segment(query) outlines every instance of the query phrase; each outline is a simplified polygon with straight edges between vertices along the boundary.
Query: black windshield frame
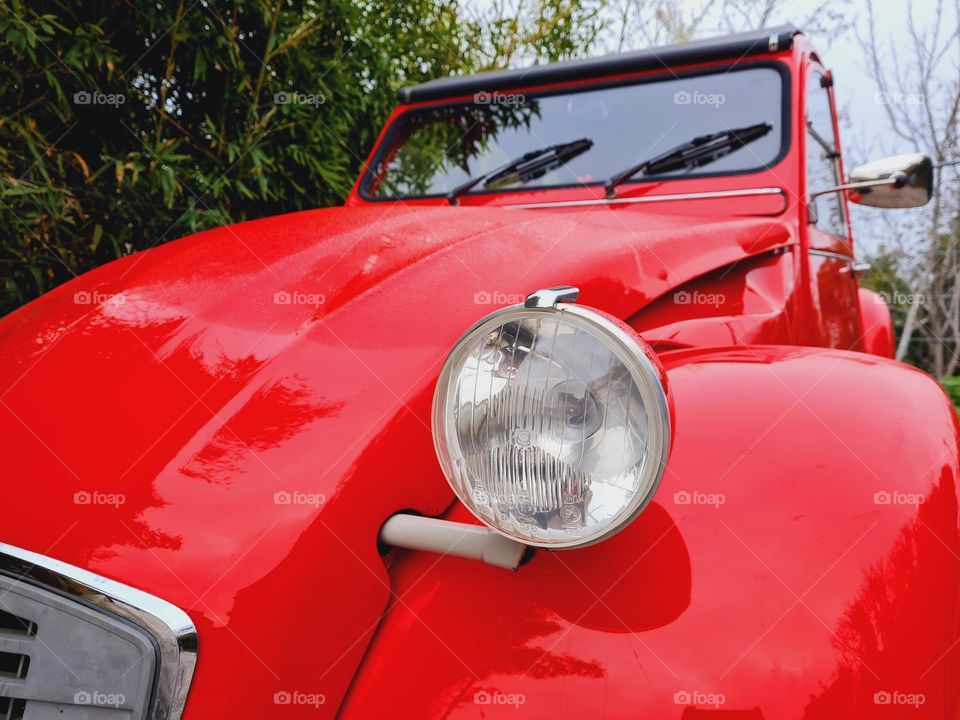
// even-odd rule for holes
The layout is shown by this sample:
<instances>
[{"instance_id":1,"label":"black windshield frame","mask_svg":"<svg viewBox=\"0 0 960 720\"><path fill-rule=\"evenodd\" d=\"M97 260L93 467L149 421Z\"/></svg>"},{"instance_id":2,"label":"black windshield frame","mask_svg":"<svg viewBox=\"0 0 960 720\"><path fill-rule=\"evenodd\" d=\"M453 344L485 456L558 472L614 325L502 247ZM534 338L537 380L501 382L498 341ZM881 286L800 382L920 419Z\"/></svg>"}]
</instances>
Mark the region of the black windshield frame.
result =
<instances>
[{"instance_id":1,"label":"black windshield frame","mask_svg":"<svg viewBox=\"0 0 960 720\"><path fill-rule=\"evenodd\" d=\"M779 73L781 81L781 132L779 152L771 161L757 166L738 170L693 172L682 176L639 176L624 183L624 187L636 184L674 182L680 180L700 179L754 174L768 170L779 164L790 153L793 123L792 110L792 74L788 65L780 60L749 60L704 68L670 71L639 77L623 78L607 81L593 81L547 89L532 89L523 93L526 97L537 98L610 88L647 84L701 76L718 75L759 68L771 68ZM391 122L369 163L364 166L362 178L358 186L358 197L369 202L401 202L411 200L446 199L446 193L393 196L371 195L369 189L376 179L374 169L379 168L391 152L396 141L405 131L405 118L422 110L442 109L470 104L469 100L461 98L457 100L424 103L407 109ZM491 190L473 190L462 197L538 192L579 188L604 187L605 178L586 183L553 184L548 186L502 188Z\"/></svg>"}]
</instances>

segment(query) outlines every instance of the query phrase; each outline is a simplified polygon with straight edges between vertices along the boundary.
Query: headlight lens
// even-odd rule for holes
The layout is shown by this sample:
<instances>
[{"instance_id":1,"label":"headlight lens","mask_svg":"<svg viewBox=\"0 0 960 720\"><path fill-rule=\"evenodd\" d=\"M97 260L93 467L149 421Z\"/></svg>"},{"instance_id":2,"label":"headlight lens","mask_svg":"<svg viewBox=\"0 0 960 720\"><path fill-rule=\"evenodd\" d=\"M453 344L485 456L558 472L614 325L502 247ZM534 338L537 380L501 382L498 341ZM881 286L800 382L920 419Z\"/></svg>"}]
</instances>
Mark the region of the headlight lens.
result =
<instances>
[{"instance_id":1,"label":"headlight lens","mask_svg":"<svg viewBox=\"0 0 960 720\"><path fill-rule=\"evenodd\" d=\"M662 378L643 343L628 327L583 307L561 304L554 307L514 307L495 312L475 325L454 347L441 372L434 401L434 439L440 463L456 495L478 518L502 534L529 545L558 548L586 545L614 533L632 520L651 498L661 478L669 446L669 414Z\"/></svg>"}]
</instances>

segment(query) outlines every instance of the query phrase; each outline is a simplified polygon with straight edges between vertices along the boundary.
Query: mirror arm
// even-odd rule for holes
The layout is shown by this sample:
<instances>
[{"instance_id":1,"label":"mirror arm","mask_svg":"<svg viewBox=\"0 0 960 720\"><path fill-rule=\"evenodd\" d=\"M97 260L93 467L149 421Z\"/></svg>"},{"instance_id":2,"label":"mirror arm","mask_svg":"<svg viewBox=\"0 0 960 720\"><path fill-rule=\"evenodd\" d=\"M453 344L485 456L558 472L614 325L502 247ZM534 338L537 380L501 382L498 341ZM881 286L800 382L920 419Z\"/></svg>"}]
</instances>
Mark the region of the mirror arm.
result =
<instances>
[{"instance_id":1,"label":"mirror arm","mask_svg":"<svg viewBox=\"0 0 960 720\"><path fill-rule=\"evenodd\" d=\"M898 173L885 178L874 180L843 184L828 188L819 190L808 195L808 202L813 200L822 195L851 190L881 186L896 185L902 183L905 177L902 173Z\"/></svg>"}]
</instances>

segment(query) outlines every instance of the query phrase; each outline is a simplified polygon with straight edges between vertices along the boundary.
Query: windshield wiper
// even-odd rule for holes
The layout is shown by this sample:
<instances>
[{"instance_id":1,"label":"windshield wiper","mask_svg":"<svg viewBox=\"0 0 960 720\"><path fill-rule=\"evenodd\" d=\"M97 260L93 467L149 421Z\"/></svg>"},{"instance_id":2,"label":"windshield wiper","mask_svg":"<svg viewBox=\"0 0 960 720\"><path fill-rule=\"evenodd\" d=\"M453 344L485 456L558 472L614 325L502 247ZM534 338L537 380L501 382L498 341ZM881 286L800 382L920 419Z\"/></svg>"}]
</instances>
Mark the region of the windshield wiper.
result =
<instances>
[{"instance_id":1,"label":"windshield wiper","mask_svg":"<svg viewBox=\"0 0 960 720\"><path fill-rule=\"evenodd\" d=\"M641 162L615 175L605 183L607 198L613 197L616 192L616 186L630 179L641 172L645 175L654 175L686 168L691 169L711 163L764 136L772 130L773 126L768 123L760 123L755 125L722 131L700 136L679 145L658 156Z\"/></svg>"},{"instance_id":2,"label":"windshield wiper","mask_svg":"<svg viewBox=\"0 0 960 720\"><path fill-rule=\"evenodd\" d=\"M446 195L450 205L456 205L458 197L483 182L485 187L512 182L526 182L540 177L590 149L594 142L586 137L575 141L553 145L529 152L489 172L467 181L450 190Z\"/></svg>"}]
</instances>

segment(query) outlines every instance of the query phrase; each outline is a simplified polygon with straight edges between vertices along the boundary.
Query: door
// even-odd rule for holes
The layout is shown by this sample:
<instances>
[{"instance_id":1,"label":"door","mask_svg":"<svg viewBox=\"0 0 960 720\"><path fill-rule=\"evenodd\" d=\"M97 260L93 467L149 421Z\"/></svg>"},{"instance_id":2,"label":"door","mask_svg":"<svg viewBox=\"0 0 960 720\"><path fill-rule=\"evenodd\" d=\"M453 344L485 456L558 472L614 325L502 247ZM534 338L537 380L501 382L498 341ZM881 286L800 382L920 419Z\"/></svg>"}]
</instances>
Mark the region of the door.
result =
<instances>
[{"instance_id":1,"label":"door","mask_svg":"<svg viewBox=\"0 0 960 720\"><path fill-rule=\"evenodd\" d=\"M807 248L811 302L811 343L853 350L862 350L862 324L859 311L857 280L854 271L854 258L847 204L844 193L829 193L807 202ZM839 143L831 75L814 61L808 67L804 97L806 189L807 197L811 192L839 184L843 181L843 169Z\"/></svg>"}]
</instances>

